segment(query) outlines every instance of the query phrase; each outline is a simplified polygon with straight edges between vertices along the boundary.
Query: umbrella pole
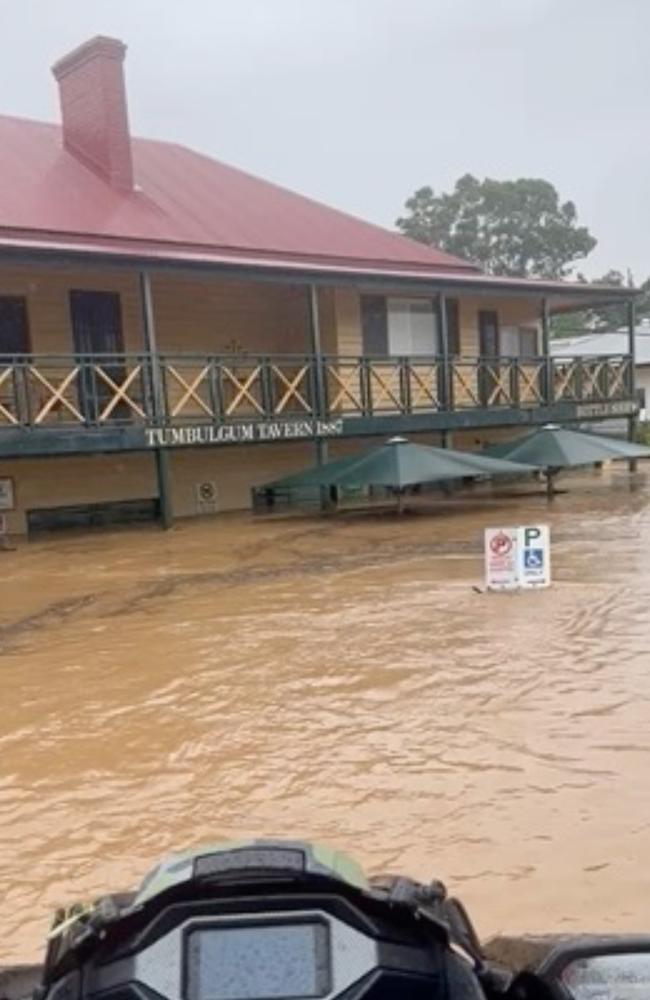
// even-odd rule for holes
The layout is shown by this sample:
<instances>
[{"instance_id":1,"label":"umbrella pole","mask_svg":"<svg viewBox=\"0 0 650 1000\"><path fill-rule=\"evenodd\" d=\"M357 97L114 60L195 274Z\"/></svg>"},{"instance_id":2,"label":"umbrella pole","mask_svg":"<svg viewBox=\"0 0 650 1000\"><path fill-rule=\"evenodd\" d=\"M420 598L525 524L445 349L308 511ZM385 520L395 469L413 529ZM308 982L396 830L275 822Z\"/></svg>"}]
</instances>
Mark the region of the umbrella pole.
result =
<instances>
[{"instance_id":1,"label":"umbrella pole","mask_svg":"<svg viewBox=\"0 0 650 1000\"><path fill-rule=\"evenodd\" d=\"M554 480L555 473L551 469L547 469L545 473L546 479L546 485L547 501L550 502L553 500L555 495Z\"/></svg>"},{"instance_id":2,"label":"umbrella pole","mask_svg":"<svg viewBox=\"0 0 650 1000\"><path fill-rule=\"evenodd\" d=\"M402 489L397 489L397 513L401 515L404 513L404 504L403 500L404 496Z\"/></svg>"}]
</instances>

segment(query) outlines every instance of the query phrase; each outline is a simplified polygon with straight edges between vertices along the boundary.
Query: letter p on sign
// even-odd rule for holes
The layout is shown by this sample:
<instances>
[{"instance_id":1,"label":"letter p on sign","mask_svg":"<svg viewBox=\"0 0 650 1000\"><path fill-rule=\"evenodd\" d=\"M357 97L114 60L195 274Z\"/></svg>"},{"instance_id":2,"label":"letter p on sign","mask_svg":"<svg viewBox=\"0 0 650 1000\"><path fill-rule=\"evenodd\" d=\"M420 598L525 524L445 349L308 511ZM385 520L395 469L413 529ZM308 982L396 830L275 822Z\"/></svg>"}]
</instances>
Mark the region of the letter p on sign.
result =
<instances>
[{"instance_id":1,"label":"letter p on sign","mask_svg":"<svg viewBox=\"0 0 650 1000\"><path fill-rule=\"evenodd\" d=\"M551 580L550 553L550 533L547 525L525 526L518 528L518 543L517 548L519 585L523 588L542 588L550 586Z\"/></svg>"}]
</instances>

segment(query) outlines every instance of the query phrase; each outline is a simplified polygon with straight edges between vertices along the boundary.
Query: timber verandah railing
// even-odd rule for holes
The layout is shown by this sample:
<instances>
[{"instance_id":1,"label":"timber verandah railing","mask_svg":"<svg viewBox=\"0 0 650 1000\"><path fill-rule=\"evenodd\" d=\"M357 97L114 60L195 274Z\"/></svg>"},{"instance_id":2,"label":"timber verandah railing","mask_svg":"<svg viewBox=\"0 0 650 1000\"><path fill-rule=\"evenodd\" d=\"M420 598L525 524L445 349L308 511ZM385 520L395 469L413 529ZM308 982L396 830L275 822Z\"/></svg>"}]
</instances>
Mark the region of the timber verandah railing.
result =
<instances>
[{"instance_id":1,"label":"timber verandah railing","mask_svg":"<svg viewBox=\"0 0 650 1000\"><path fill-rule=\"evenodd\" d=\"M333 419L476 409L545 407L559 402L598 403L632 398L632 368L630 356L527 358L360 357L299 355L221 356L191 354L129 355L12 355L0 355L0 428L33 428L68 425L92 427L136 422L148 426L173 426L191 422L220 423L281 418Z\"/></svg>"}]
</instances>

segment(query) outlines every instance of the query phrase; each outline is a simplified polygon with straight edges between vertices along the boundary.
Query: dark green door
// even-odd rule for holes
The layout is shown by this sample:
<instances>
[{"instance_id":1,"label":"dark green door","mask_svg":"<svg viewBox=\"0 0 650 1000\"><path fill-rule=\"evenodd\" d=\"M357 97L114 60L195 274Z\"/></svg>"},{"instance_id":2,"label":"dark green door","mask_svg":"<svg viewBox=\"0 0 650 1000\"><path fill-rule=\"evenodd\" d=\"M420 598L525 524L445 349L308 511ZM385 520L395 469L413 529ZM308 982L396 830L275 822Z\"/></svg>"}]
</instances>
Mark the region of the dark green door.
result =
<instances>
[{"instance_id":1,"label":"dark green door","mask_svg":"<svg viewBox=\"0 0 650 1000\"><path fill-rule=\"evenodd\" d=\"M498 380L499 337L498 316L496 311L481 310L478 315L478 324L480 363L478 375L478 387L481 405L488 406Z\"/></svg>"},{"instance_id":2,"label":"dark green door","mask_svg":"<svg viewBox=\"0 0 650 1000\"><path fill-rule=\"evenodd\" d=\"M114 391L97 370L98 367L118 386L124 381L125 375L121 305L119 293L102 291L70 290L70 305L74 350L78 360L83 366L78 382L80 410L88 422L96 422L103 409L114 395ZM124 418L126 408L122 405L115 408L111 415L112 419Z\"/></svg>"}]
</instances>

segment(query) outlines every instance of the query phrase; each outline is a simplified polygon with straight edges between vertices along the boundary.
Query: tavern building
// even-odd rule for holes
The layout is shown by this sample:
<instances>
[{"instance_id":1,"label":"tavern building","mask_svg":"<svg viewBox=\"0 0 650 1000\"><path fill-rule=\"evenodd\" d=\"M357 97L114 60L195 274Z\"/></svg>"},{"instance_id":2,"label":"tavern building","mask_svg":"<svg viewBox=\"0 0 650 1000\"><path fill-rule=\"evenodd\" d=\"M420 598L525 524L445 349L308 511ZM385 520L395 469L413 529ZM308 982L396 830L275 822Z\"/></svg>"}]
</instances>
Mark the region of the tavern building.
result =
<instances>
[{"instance_id":1,"label":"tavern building","mask_svg":"<svg viewBox=\"0 0 650 1000\"><path fill-rule=\"evenodd\" d=\"M593 358L549 355L549 321L554 311L578 310L631 296L629 290L491 277L472 264L344 214L178 145L130 136L123 69L125 46L118 40L97 36L52 67L60 95L61 125L0 116L0 512L12 534L97 519L158 518L167 526L173 518L250 508L255 490L267 481L396 433L433 443L452 440L461 447L542 422L636 417L632 336L623 352Z\"/></svg>"}]
</instances>

